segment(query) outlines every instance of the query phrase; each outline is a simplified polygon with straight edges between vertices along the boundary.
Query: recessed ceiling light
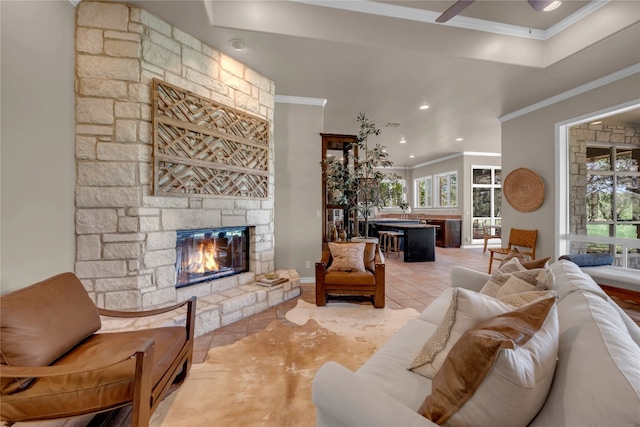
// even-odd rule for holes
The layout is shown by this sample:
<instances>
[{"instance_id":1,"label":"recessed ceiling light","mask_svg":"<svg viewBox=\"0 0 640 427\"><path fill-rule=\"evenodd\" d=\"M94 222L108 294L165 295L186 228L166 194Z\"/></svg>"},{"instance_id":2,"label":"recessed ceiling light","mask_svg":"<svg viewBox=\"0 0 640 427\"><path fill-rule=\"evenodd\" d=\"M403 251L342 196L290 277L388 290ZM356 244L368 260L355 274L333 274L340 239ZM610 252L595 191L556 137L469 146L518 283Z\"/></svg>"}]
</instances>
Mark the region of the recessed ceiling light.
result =
<instances>
[{"instance_id":1,"label":"recessed ceiling light","mask_svg":"<svg viewBox=\"0 0 640 427\"><path fill-rule=\"evenodd\" d=\"M409 154L411 155L408 157L413 158L415 157L414 154Z\"/></svg>"},{"instance_id":2,"label":"recessed ceiling light","mask_svg":"<svg viewBox=\"0 0 640 427\"><path fill-rule=\"evenodd\" d=\"M401 137L400 144L405 144L407 142L404 137L402 139Z\"/></svg>"},{"instance_id":3,"label":"recessed ceiling light","mask_svg":"<svg viewBox=\"0 0 640 427\"><path fill-rule=\"evenodd\" d=\"M543 7L543 11L547 12L552 11L556 9L561 5L561 1L554 1L544 8Z\"/></svg>"},{"instance_id":4,"label":"recessed ceiling light","mask_svg":"<svg viewBox=\"0 0 640 427\"><path fill-rule=\"evenodd\" d=\"M382 152L386 153L388 151L386 149L382 149Z\"/></svg>"},{"instance_id":5,"label":"recessed ceiling light","mask_svg":"<svg viewBox=\"0 0 640 427\"><path fill-rule=\"evenodd\" d=\"M463 138L459 137L460 138L456 138L456 141L460 142L464 140Z\"/></svg>"},{"instance_id":6,"label":"recessed ceiling light","mask_svg":"<svg viewBox=\"0 0 640 427\"><path fill-rule=\"evenodd\" d=\"M246 47L246 45L243 40L239 39L233 39L229 40L229 43L234 50L239 51L243 51Z\"/></svg>"},{"instance_id":7,"label":"recessed ceiling light","mask_svg":"<svg viewBox=\"0 0 640 427\"><path fill-rule=\"evenodd\" d=\"M425 110L430 108L430 106L425 104L422 105L418 108L421 110Z\"/></svg>"}]
</instances>

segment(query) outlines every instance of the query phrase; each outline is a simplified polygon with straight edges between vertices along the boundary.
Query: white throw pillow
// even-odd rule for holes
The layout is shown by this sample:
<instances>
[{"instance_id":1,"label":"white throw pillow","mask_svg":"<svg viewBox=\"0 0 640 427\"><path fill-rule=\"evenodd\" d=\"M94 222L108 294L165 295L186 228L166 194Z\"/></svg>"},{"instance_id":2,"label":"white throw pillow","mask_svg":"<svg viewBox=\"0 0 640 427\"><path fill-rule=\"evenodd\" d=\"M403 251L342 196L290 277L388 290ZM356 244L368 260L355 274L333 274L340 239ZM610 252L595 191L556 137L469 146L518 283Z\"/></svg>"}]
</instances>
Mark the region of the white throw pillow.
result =
<instances>
[{"instance_id":1,"label":"white throw pillow","mask_svg":"<svg viewBox=\"0 0 640 427\"><path fill-rule=\"evenodd\" d=\"M441 366L450 350L463 333L479 322L514 309L514 307L495 298L462 288L452 288L450 304L444 317L436 330L426 342L421 350L408 367L412 371L428 378L432 378Z\"/></svg>"},{"instance_id":2,"label":"white throw pillow","mask_svg":"<svg viewBox=\"0 0 640 427\"><path fill-rule=\"evenodd\" d=\"M554 276L549 267L542 268L528 269L521 265L519 258L512 258L495 272L480 291L480 293L494 297L507 295L509 294L537 290L544 290L551 289L554 284Z\"/></svg>"},{"instance_id":3,"label":"white throw pillow","mask_svg":"<svg viewBox=\"0 0 640 427\"><path fill-rule=\"evenodd\" d=\"M418 411L432 421L447 426L507 427L528 425L544 404L552 384L557 359L559 330L555 297L544 299L511 312L494 317L478 324L465 333L451 350L441 369L433 379L431 392Z\"/></svg>"}]
</instances>

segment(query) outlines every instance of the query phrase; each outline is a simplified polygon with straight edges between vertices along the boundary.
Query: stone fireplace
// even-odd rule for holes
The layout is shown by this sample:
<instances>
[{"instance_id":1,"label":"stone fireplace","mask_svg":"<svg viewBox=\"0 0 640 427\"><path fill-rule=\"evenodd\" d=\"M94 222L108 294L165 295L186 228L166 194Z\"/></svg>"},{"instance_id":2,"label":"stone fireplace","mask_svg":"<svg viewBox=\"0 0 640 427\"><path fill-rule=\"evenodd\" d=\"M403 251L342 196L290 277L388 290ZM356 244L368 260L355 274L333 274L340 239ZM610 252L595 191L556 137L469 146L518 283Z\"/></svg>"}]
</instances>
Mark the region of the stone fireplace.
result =
<instances>
[{"instance_id":1,"label":"stone fireplace","mask_svg":"<svg viewBox=\"0 0 640 427\"><path fill-rule=\"evenodd\" d=\"M177 288L188 286L202 282L238 274L249 270L249 227L229 227L210 229L188 230L178 230L176 245L176 266Z\"/></svg>"},{"instance_id":2,"label":"stone fireplace","mask_svg":"<svg viewBox=\"0 0 640 427\"><path fill-rule=\"evenodd\" d=\"M153 153L152 80L158 79L220 103L269 121L269 141L273 141L274 83L267 78L140 8L123 3L90 1L79 3L76 13L76 249L75 271L98 306L118 310L150 309L183 301L194 295L199 298L198 306L214 305L241 295L231 289L251 285L259 275L274 270L273 142L268 147L268 195L263 198L206 197L195 194L159 197L153 194ZM251 226L247 241L248 265L245 272L184 287L177 287L176 261L178 257L176 243L182 230L213 228L226 228ZM247 316L298 294L296 282L292 284L268 298L267 291L253 288L244 290L252 294L252 308L230 303L223 309L217 305L205 331ZM204 298L218 292L227 292L208 301Z\"/></svg>"}]
</instances>

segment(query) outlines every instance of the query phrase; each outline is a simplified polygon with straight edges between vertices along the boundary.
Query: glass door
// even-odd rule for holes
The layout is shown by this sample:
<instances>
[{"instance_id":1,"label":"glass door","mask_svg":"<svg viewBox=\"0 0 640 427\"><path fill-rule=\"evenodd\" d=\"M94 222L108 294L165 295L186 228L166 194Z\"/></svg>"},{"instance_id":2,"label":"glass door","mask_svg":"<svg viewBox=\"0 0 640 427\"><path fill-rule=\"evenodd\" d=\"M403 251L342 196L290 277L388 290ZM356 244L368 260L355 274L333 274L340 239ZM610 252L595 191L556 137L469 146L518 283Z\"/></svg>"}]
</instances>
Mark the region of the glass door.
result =
<instances>
[{"instance_id":1,"label":"glass door","mask_svg":"<svg viewBox=\"0 0 640 427\"><path fill-rule=\"evenodd\" d=\"M477 167L473 166L472 171L472 243L477 244L484 243L484 236L483 225L488 226L488 232L495 236L500 236L501 230L499 227L501 224L501 201L502 197L501 182L501 170L499 166Z\"/></svg>"}]
</instances>

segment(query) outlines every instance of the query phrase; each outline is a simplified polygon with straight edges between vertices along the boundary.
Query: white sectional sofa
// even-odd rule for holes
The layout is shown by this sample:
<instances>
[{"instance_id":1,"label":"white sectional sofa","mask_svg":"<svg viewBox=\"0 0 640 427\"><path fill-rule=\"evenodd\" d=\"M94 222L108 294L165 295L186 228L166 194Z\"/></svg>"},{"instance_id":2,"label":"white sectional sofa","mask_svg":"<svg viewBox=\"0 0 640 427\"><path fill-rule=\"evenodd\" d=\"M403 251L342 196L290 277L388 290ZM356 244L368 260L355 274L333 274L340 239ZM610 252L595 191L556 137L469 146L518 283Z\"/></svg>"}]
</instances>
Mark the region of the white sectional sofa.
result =
<instances>
[{"instance_id":1,"label":"white sectional sofa","mask_svg":"<svg viewBox=\"0 0 640 427\"><path fill-rule=\"evenodd\" d=\"M555 278L556 303L559 333L557 362L550 389L543 406L529 425L535 427L565 426L569 427L600 426L640 426L640 329L597 285L593 280L570 261L558 261L550 266ZM328 362L317 372L313 381L313 401L317 408L317 426L436 426L417 412L426 396L431 393L432 380L406 369L428 338L437 328L446 312L451 300L450 291L445 291L416 318L408 322L359 369L353 372L334 362ZM451 285L479 291L491 276L461 267L455 267L451 274ZM504 419L503 425L515 425Z\"/></svg>"}]
</instances>

